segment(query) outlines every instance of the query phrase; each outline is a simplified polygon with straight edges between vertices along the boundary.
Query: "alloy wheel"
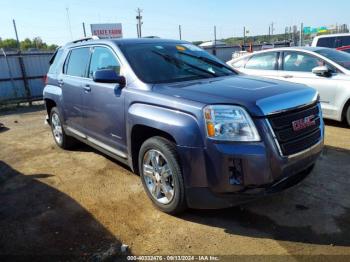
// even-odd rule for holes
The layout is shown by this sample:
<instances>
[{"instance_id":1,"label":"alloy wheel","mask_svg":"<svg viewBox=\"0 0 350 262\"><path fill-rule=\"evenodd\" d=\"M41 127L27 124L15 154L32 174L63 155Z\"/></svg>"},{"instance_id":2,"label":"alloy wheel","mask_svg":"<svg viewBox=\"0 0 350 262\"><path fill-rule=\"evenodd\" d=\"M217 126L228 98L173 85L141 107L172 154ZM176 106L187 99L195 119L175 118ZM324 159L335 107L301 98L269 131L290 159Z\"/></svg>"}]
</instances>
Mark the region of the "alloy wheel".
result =
<instances>
[{"instance_id":1,"label":"alloy wheel","mask_svg":"<svg viewBox=\"0 0 350 262\"><path fill-rule=\"evenodd\" d=\"M173 173L167 160L163 154L159 150L151 149L146 152L144 156L142 165L143 171L143 177L148 190L154 199L158 202L162 204L169 204L174 197L174 184Z\"/></svg>"}]
</instances>

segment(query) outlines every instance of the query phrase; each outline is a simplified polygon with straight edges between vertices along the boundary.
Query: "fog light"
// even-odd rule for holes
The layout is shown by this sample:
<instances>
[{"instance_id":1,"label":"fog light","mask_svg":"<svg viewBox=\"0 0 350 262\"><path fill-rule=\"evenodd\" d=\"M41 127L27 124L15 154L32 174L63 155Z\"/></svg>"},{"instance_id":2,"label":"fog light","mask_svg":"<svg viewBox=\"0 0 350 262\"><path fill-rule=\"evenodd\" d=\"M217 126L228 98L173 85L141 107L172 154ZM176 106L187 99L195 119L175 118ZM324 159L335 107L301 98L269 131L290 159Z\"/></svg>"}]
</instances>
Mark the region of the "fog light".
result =
<instances>
[{"instance_id":1,"label":"fog light","mask_svg":"<svg viewBox=\"0 0 350 262\"><path fill-rule=\"evenodd\" d=\"M244 178L242 166L242 160L240 159L230 159L230 161L232 164L233 165L229 167L229 175L230 173L229 179L229 183L232 185L242 185L244 182Z\"/></svg>"}]
</instances>

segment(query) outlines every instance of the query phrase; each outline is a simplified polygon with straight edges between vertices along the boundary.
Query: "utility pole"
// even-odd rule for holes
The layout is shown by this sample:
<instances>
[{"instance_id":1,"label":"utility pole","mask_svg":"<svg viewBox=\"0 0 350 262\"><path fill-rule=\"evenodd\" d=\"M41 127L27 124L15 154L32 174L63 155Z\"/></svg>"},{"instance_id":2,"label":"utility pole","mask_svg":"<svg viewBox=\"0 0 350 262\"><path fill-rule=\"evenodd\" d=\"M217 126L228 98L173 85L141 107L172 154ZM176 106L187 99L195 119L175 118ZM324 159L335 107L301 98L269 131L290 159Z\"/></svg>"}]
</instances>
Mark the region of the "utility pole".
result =
<instances>
[{"instance_id":1,"label":"utility pole","mask_svg":"<svg viewBox=\"0 0 350 262\"><path fill-rule=\"evenodd\" d=\"M303 23L301 23L300 30L300 37L299 46L302 46L303 44Z\"/></svg>"},{"instance_id":2,"label":"utility pole","mask_svg":"<svg viewBox=\"0 0 350 262\"><path fill-rule=\"evenodd\" d=\"M285 27L285 32L284 41L286 44L287 40L288 28L289 27Z\"/></svg>"},{"instance_id":3,"label":"utility pole","mask_svg":"<svg viewBox=\"0 0 350 262\"><path fill-rule=\"evenodd\" d=\"M15 20L13 18L13 24L16 37L17 44L17 48L20 49L20 44L18 34Z\"/></svg>"},{"instance_id":4,"label":"utility pole","mask_svg":"<svg viewBox=\"0 0 350 262\"><path fill-rule=\"evenodd\" d=\"M86 37L86 33L85 24L83 21L82 25L83 27L83 31L84 37Z\"/></svg>"},{"instance_id":5,"label":"utility pole","mask_svg":"<svg viewBox=\"0 0 350 262\"><path fill-rule=\"evenodd\" d=\"M274 33L274 24L272 21L271 26L271 34L273 37Z\"/></svg>"},{"instance_id":6,"label":"utility pole","mask_svg":"<svg viewBox=\"0 0 350 262\"><path fill-rule=\"evenodd\" d=\"M31 91L29 85L25 68L25 66L21 52L20 48L20 44L18 34L15 20L13 18L13 24L16 37L17 44L18 50L18 60L20 67L25 91L28 102L30 106L32 105L31 96Z\"/></svg>"},{"instance_id":7,"label":"utility pole","mask_svg":"<svg viewBox=\"0 0 350 262\"><path fill-rule=\"evenodd\" d=\"M243 30L243 46L245 46L246 40L246 29L244 25Z\"/></svg>"},{"instance_id":8,"label":"utility pole","mask_svg":"<svg viewBox=\"0 0 350 262\"><path fill-rule=\"evenodd\" d=\"M181 25L179 25L179 39L182 40L182 32Z\"/></svg>"},{"instance_id":9,"label":"utility pole","mask_svg":"<svg viewBox=\"0 0 350 262\"><path fill-rule=\"evenodd\" d=\"M269 26L268 39L268 43L272 42L271 41L271 26Z\"/></svg>"},{"instance_id":10,"label":"utility pole","mask_svg":"<svg viewBox=\"0 0 350 262\"><path fill-rule=\"evenodd\" d=\"M214 25L214 45L213 54L216 55L216 44L217 40L215 39L217 39L216 34L216 25Z\"/></svg>"},{"instance_id":11,"label":"utility pole","mask_svg":"<svg viewBox=\"0 0 350 262\"><path fill-rule=\"evenodd\" d=\"M141 14L143 10L142 11L139 7L136 11L137 13L136 19L138 20L138 37L141 38L142 36L142 32L141 28L143 23L142 22L142 18Z\"/></svg>"},{"instance_id":12,"label":"utility pole","mask_svg":"<svg viewBox=\"0 0 350 262\"><path fill-rule=\"evenodd\" d=\"M274 28L274 24L272 21L271 26L271 34L270 38L272 38L270 42L273 42Z\"/></svg>"}]
</instances>

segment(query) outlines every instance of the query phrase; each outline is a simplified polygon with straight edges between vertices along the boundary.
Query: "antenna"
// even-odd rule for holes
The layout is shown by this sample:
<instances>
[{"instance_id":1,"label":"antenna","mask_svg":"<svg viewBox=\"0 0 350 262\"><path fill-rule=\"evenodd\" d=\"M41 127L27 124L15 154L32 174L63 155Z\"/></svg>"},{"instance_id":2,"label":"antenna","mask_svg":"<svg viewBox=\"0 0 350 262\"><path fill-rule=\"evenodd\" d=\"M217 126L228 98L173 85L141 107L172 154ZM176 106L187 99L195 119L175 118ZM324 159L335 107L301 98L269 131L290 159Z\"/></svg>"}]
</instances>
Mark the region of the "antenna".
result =
<instances>
[{"instance_id":1,"label":"antenna","mask_svg":"<svg viewBox=\"0 0 350 262\"><path fill-rule=\"evenodd\" d=\"M72 41L73 37L71 26L70 17L69 11L69 7L66 7L67 22L68 27L70 34L71 39Z\"/></svg>"}]
</instances>

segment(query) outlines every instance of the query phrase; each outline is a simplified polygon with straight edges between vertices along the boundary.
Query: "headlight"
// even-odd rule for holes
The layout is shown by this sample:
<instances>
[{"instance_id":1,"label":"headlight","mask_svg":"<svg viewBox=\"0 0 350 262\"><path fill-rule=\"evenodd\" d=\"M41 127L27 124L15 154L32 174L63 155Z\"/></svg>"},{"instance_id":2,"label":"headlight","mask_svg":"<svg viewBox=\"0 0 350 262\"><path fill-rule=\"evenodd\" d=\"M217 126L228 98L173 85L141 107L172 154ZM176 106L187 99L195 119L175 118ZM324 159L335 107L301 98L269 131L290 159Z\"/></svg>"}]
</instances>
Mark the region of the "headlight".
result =
<instances>
[{"instance_id":1,"label":"headlight","mask_svg":"<svg viewBox=\"0 0 350 262\"><path fill-rule=\"evenodd\" d=\"M206 125L207 137L215 140L230 141L260 141L260 137L252 120L248 113L241 107L237 106L223 105L212 105L204 107L204 116Z\"/></svg>"}]
</instances>

